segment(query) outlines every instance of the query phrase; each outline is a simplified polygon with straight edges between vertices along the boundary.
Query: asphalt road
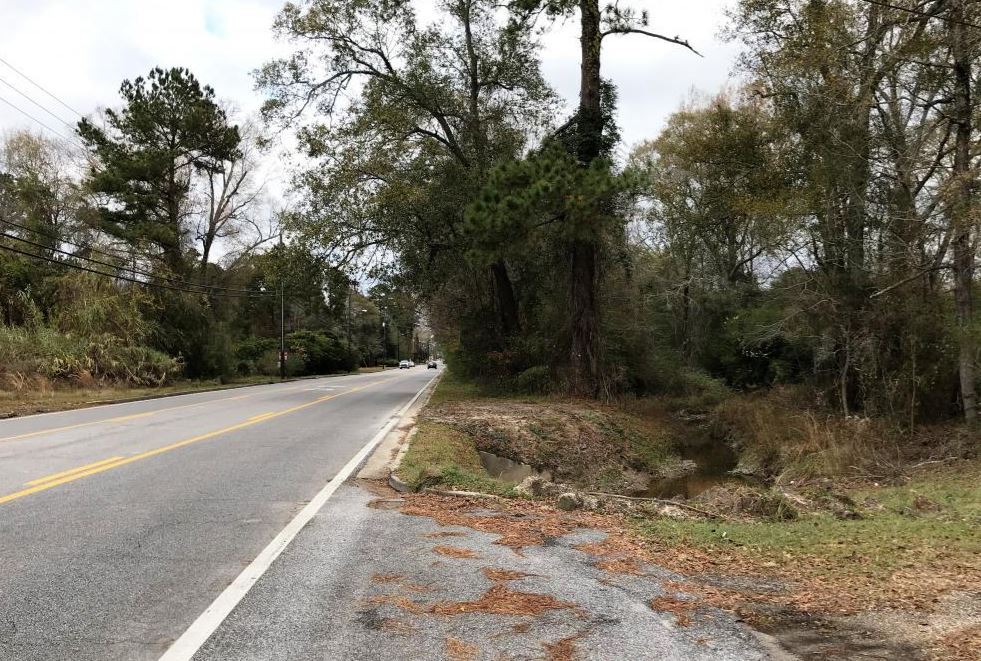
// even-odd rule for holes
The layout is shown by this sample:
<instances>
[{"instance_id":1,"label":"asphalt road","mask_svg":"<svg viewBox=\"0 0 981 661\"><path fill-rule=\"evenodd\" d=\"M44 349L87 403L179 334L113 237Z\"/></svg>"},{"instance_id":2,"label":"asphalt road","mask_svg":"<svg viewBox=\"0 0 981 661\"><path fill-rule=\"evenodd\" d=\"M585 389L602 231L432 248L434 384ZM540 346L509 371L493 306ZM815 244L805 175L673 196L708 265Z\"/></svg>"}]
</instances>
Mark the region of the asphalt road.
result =
<instances>
[{"instance_id":1,"label":"asphalt road","mask_svg":"<svg viewBox=\"0 0 981 661\"><path fill-rule=\"evenodd\" d=\"M432 370L417 369L329 378L197 394L0 421L0 659L156 660L315 494L434 376Z\"/></svg>"},{"instance_id":2,"label":"asphalt road","mask_svg":"<svg viewBox=\"0 0 981 661\"><path fill-rule=\"evenodd\" d=\"M516 551L496 543L499 536L463 526L440 526L432 518L402 514L397 494L386 495L348 482L339 489L193 656L193 661L353 660L397 659L407 661L501 661L780 661L789 658L730 614L701 604L691 610L687 621L680 621L674 612L654 609L652 599L684 593L685 577L656 566L644 565L639 572L620 573L604 570L580 545L602 541L606 533L585 529ZM519 612L525 598L559 599L559 603L536 614ZM442 545L469 552L455 557L438 552ZM490 570L514 572L510 578L491 580ZM498 514L477 510L475 517ZM484 608L467 608L483 602Z\"/></svg>"}]
</instances>

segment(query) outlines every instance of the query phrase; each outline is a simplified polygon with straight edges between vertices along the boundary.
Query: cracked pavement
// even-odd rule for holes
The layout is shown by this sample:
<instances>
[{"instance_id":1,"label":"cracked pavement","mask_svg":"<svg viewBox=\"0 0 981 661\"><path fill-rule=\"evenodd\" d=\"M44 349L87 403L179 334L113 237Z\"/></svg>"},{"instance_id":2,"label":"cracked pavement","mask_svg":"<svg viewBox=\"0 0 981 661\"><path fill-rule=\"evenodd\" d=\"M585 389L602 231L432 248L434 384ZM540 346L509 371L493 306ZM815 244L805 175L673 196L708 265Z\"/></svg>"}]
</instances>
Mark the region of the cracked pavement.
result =
<instances>
[{"instance_id":1,"label":"cracked pavement","mask_svg":"<svg viewBox=\"0 0 981 661\"><path fill-rule=\"evenodd\" d=\"M397 496L384 496L351 482L343 486L261 579L194 658L198 660L323 659L638 659L740 661L772 658L766 641L727 612L700 606L678 609L675 602L691 598L665 587L664 582L685 582L682 575L641 563L637 574L612 572L599 568L595 556L574 547L603 541L605 532L583 529L516 550L494 543L500 536L459 525L441 526L430 517L401 514ZM660 598L672 608L664 611L650 606Z\"/></svg>"}]
</instances>

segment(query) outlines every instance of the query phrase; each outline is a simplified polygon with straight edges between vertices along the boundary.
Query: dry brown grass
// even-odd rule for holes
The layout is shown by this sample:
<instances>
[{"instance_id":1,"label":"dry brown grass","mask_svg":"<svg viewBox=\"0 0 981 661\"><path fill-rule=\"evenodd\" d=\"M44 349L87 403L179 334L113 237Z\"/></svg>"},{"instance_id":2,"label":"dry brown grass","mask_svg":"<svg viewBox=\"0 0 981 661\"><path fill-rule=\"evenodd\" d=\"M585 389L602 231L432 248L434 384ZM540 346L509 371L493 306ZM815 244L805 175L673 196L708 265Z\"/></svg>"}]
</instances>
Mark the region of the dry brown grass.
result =
<instances>
[{"instance_id":1,"label":"dry brown grass","mask_svg":"<svg viewBox=\"0 0 981 661\"><path fill-rule=\"evenodd\" d=\"M921 427L914 432L909 432L884 419L845 417L815 408L801 407L787 389L775 389L766 393L733 396L718 405L710 416L716 435L730 437L740 447L743 466L774 476L778 482L819 477L860 477L888 480L904 475L912 465L921 461L961 455L969 445L956 425Z\"/></svg>"}]
</instances>

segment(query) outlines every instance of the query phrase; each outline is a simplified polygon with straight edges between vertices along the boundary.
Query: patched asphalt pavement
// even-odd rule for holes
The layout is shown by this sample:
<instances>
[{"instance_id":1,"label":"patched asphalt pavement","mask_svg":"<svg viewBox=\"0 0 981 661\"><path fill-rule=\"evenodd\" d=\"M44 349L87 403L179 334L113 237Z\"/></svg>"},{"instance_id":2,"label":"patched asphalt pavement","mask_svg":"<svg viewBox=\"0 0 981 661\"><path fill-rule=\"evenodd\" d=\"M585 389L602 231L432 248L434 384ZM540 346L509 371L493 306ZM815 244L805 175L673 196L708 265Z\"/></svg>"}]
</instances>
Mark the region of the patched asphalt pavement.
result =
<instances>
[{"instance_id":1,"label":"patched asphalt pavement","mask_svg":"<svg viewBox=\"0 0 981 661\"><path fill-rule=\"evenodd\" d=\"M420 369L335 377L203 393L0 421L0 661L136 661L157 659L307 503L433 376L432 370Z\"/></svg>"},{"instance_id":2,"label":"patched asphalt pavement","mask_svg":"<svg viewBox=\"0 0 981 661\"><path fill-rule=\"evenodd\" d=\"M136 661L158 659L353 457L434 377L430 370L418 369L243 388L0 421L0 661ZM581 529L517 550L494 543L498 536L462 525L440 526L431 517L402 514L398 497L372 483L352 480L340 487L197 651L196 660L412 659L662 659L751 660L768 658L767 642L728 613L700 606L678 610L680 576L646 564L638 575L605 571L593 556L573 547L600 540L604 533ZM651 607L666 595L674 610Z\"/></svg>"},{"instance_id":3,"label":"patched asphalt pavement","mask_svg":"<svg viewBox=\"0 0 981 661\"><path fill-rule=\"evenodd\" d=\"M293 659L636 659L742 661L771 658L766 642L728 612L704 607L681 612L659 611L650 604L659 597L688 598L666 587L665 582L684 582L684 576L643 564L641 575L612 573L597 567L594 556L572 547L602 540L605 532L582 530L517 550L494 543L499 536L462 526L441 526L429 517L401 514L397 495L383 495L352 482L344 485L274 564L196 655L195 661Z\"/></svg>"}]
</instances>

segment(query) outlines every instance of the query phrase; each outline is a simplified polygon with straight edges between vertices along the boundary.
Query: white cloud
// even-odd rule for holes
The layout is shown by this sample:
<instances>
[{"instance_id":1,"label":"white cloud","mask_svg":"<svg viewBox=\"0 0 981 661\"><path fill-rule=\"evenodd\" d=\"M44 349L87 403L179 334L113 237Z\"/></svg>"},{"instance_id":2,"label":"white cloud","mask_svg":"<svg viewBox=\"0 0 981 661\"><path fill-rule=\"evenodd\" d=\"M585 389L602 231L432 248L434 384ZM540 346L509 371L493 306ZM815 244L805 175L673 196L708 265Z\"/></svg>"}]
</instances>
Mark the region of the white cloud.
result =
<instances>
[{"instance_id":1,"label":"white cloud","mask_svg":"<svg viewBox=\"0 0 981 661\"><path fill-rule=\"evenodd\" d=\"M0 27L0 55L83 114L117 102L120 81L144 74L153 66L184 66L246 113L257 109L262 99L253 90L251 71L287 48L274 40L270 27L284 0L13 0L4 0L4 20ZM620 90L620 123L626 145L655 136L669 113L681 103L693 87L712 93L728 81L736 49L716 37L723 20L723 0L691 0L683 3L647 0L636 0L630 5L651 10L651 30L689 39L706 57L700 58L682 48L640 36L610 37L604 45L604 73ZM543 62L546 77L573 106L578 89L579 53L577 20L555 26L545 39ZM24 90L72 125L78 119L0 63L0 77ZM0 83L0 95L66 134L66 128ZM0 130L30 126L31 122L0 102Z\"/></svg>"}]
</instances>

